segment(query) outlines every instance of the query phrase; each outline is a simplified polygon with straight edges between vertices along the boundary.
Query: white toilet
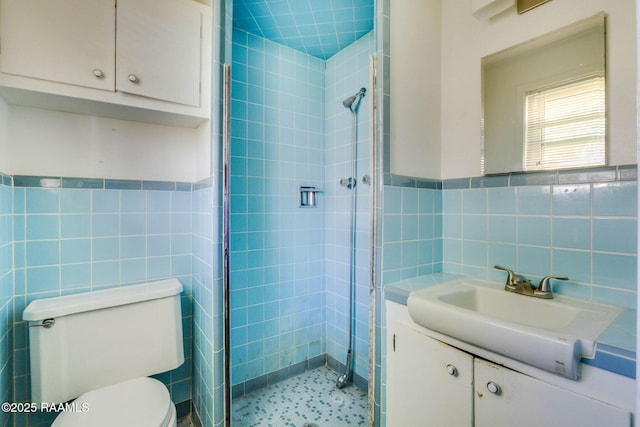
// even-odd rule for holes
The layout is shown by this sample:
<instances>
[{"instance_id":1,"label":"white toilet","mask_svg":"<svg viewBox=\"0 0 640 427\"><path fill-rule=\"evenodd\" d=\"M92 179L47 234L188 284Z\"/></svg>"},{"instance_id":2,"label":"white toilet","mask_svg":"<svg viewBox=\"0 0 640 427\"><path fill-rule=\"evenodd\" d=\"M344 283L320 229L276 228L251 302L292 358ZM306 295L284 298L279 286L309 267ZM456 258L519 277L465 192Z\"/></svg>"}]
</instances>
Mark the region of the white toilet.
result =
<instances>
[{"instance_id":1,"label":"white toilet","mask_svg":"<svg viewBox=\"0 0 640 427\"><path fill-rule=\"evenodd\" d=\"M175 407L164 384L147 376L175 369L184 362L180 297L182 286L175 278L161 281L31 301L23 313L23 319L29 322L32 402L49 404L66 402L75 398L66 412L61 412L53 423L54 427L127 427L173 427L177 424Z\"/></svg>"}]
</instances>

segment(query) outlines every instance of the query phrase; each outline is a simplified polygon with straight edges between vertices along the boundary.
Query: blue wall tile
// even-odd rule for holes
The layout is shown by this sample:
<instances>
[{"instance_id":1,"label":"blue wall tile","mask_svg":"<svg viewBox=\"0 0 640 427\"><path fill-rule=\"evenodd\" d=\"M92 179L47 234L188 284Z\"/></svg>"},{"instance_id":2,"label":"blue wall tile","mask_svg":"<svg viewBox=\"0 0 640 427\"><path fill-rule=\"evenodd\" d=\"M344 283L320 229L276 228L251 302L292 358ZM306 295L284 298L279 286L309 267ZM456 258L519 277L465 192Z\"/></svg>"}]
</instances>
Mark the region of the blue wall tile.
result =
<instances>
[{"instance_id":1,"label":"blue wall tile","mask_svg":"<svg viewBox=\"0 0 640 427\"><path fill-rule=\"evenodd\" d=\"M624 182L584 183L576 185L556 185L501 187L487 189L488 207L482 196L483 189L455 189L442 191L443 205L442 209L444 246L443 255L444 270L451 273L475 274L495 281L498 276L492 266L497 263L511 267L533 279L549 274L570 276L571 282L557 283L557 292L594 299L604 302L621 297L613 295L627 292L626 306L631 301L635 307L637 244L636 240L637 230L636 181ZM483 246L482 219L485 215L471 215L466 212L482 213L487 209L487 235L489 257L485 265L479 265L487 249ZM611 296L607 296L606 288L611 289ZM462 205L465 214L460 215Z\"/></svg>"},{"instance_id":2,"label":"blue wall tile","mask_svg":"<svg viewBox=\"0 0 640 427\"><path fill-rule=\"evenodd\" d=\"M637 253L637 220L631 219L597 218L593 220L593 251L618 252L634 255Z\"/></svg>"},{"instance_id":3,"label":"blue wall tile","mask_svg":"<svg viewBox=\"0 0 640 427\"><path fill-rule=\"evenodd\" d=\"M592 261L593 275L592 279L594 283L609 287L613 287L636 291L637 265L636 256L601 253L593 253Z\"/></svg>"},{"instance_id":4,"label":"blue wall tile","mask_svg":"<svg viewBox=\"0 0 640 427\"><path fill-rule=\"evenodd\" d=\"M591 222L589 219L577 218L573 218L569 219L565 218L553 218L553 246L559 248L564 248L583 249L587 250L591 248Z\"/></svg>"},{"instance_id":5,"label":"blue wall tile","mask_svg":"<svg viewBox=\"0 0 640 427\"><path fill-rule=\"evenodd\" d=\"M524 245L529 245L550 246L551 240L551 221L550 217L523 216L519 216L517 221L518 233L518 243Z\"/></svg>"},{"instance_id":6,"label":"blue wall tile","mask_svg":"<svg viewBox=\"0 0 640 427\"><path fill-rule=\"evenodd\" d=\"M347 344L344 332L348 325L343 304L348 298L349 273L344 270L344 260L348 258L348 236L342 228L348 224L349 192L339 185L339 179L348 175L345 156L349 151L351 132L351 115L342 105L342 100L368 83L370 36L356 43L327 63L241 31L235 31L233 39L234 61L232 103L231 267L234 313L241 316L245 308L251 307L248 330L233 332L232 383L237 384L314 356L326 353L339 360L344 360ZM362 186L358 198L359 213L358 244L368 248L367 186ZM322 189L317 209L298 209L298 185L315 185ZM419 235L420 219L416 216L404 222L396 221L396 237ZM359 114L359 144L367 144L368 115ZM356 287L368 287L367 268L356 274ZM356 329L356 342L368 340L368 325ZM367 174L368 158L361 155L358 161L359 175ZM407 198L406 210L417 212L418 199ZM278 344L277 351L264 352L267 341ZM256 348L264 349L254 360L246 354ZM326 232L327 223L339 228L339 232ZM398 192L398 214L402 211L402 193ZM346 57L363 57L364 60L347 63ZM271 336L277 321L279 341ZM357 354L356 361L367 360L369 354ZM358 262L368 263L368 256L361 256ZM364 98L362 111L366 110L369 99ZM250 290L247 294L233 291ZM317 338L311 331L320 331ZM366 378L366 372L357 371Z\"/></svg>"},{"instance_id":7,"label":"blue wall tile","mask_svg":"<svg viewBox=\"0 0 640 427\"><path fill-rule=\"evenodd\" d=\"M499 187L488 189L488 212L492 214L516 214L517 206L516 189L512 187Z\"/></svg>"},{"instance_id":8,"label":"blue wall tile","mask_svg":"<svg viewBox=\"0 0 640 427\"><path fill-rule=\"evenodd\" d=\"M468 214L483 214L487 212L487 189L472 189L471 190L467 190L462 193L462 205L463 213Z\"/></svg>"},{"instance_id":9,"label":"blue wall tile","mask_svg":"<svg viewBox=\"0 0 640 427\"><path fill-rule=\"evenodd\" d=\"M472 275L492 280L503 280L503 274L495 271L492 266L499 264L512 268L534 281L548 274L570 276L569 282L556 282L555 288L558 293L592 299L603 302L624 301L623 305L635 308L637 256L637 185L635 181L582 183L575 185L531 185L482 189L469 188L470 179L464 179L452 190L447 182L442 193L441 211L433 211L434 215L442 214L442 240L433 240L442 243L442 267L445 272ZM411 272L399 272L403 265L400 259L402 244L416 238L407 232L399 235L392 230L412 215L390 214L385 211L383 225L383 283L409 277ZM385 185L385 194L393 198L402 188ZM435 264L438 254L436 250L433 254Z\"/></svg>"},{"instance_id":10,"label":"blue wall tile","mask_svg":"<svg viewBox=\"0 0 640 427\"><path fill-rule=\"evenodd\" d=\"M507 215L492 215L488 217L488 229L487 238L489 241L506 243L516 243L517 235L517 218L515 215L511 216Z\"/></svg>"},{"instance_id":11,"label":"blue wall tile","mask_svg":"<svg viewBox=\"0 0 640 427\"><path fill-rule=\"evenodd\" d=\"M613 183L593 184L593 216L637 216L637 182L617 182Z\"/></svg>"},{"instance_id":12,"label":"blue wall tile","mask_svg":"<svg viewBox=\"0 0 640 427\"><path fill-rule=\"evenodd\" d=\"M7 268L14 269L13 300L32 299L167 278L178 277L185 283L191 283L193 250L192 243L192 198L190 187L179 191L164 191L165 188L177 188L175 183L163 183L157 187L149 181L147 187L161 190L117 190L96 188L96 186L64 188L15 187L6 189L18 204L14 204L12 222L2 221L4 209L11 209L0 202L0 222L13 230L14 263ZM179 374L162 376L170 389L177 393L172 397L176 403L190 399L191 375L181 370ZM28 348L16 349L12 358L19 363L14 371L15 385L28 381L29 372L19 367L27 366ZM16 307L15 330L24 329L24 324L21 320L22 307ZM191 307L184 307L186 315L182 322L190 325ZM191 305L190 289L185 286L184 304ZM184 333L185 347L192 339L190 327ZM191 343L185 364L191 366ZM2 236L12 236L4 231L0 235L0 253L3 247ZM120 181L118 185L128 189L128 181ZM0 201L5 188L0 185ZM172 250L181 256L170 257ZM38 186L39 179L33 181Z\"/></svg>"},{"instance_id":13,"label":"blue wall tile","mask_svg":"<svg viewBox=\"0 0 640 427\"><path fill-rule=\"evenodd\" d=\"M530 187L517 187L518 196L517 200L518 214L541 215L551 215L551 188L548 186L532 186Z\"/></svg>"},{"instance_id":14,"label":"blue wall tile","mask_svg":"<svg viewBox=\"0 0 640 427\"><path fill-rule=\"evenodd\" d=\"M553 186L552 205L552 210L554 215L570 215L574 216L589 215L590 211L591 197L591 186L588 184L580 184L582 185L562 186Z\"/></svg>"}]
</instances>

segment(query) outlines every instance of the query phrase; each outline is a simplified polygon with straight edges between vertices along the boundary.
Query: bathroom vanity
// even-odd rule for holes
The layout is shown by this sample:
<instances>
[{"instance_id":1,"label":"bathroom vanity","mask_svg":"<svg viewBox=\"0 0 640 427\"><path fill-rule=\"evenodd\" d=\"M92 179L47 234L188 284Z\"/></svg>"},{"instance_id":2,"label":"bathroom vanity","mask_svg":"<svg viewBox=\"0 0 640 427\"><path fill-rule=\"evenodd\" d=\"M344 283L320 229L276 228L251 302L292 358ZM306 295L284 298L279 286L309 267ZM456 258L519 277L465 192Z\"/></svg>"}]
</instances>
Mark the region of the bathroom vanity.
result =
<instances>
[{"instance_id":1,"label":"bathroom vanity","mask_svg":"<svg viewBox=\"0 0 640 427\"><path fill-rule=\"evenodd\" d=\"M581 363L579 380L574 380L448 336L426 328L415 323L401 299L386 300L386 363L386 420L388 426L423 425L428 421L428 425L475 426L625 426L631 426L635 395L635 383L633 379Z\"/></svg>"}]
</instances>

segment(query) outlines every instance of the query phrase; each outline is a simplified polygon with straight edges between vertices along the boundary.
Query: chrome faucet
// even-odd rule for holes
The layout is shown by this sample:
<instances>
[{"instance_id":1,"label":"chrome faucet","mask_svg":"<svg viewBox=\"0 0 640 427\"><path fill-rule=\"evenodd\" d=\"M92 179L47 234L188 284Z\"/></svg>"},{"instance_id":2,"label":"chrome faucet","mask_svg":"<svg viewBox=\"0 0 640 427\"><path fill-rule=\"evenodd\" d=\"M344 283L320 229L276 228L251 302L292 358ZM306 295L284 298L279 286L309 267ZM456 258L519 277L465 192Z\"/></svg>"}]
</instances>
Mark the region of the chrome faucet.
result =
<instances>
[{"instance_id":1,"label":"chrome faucet","mask_svg":"<svg viewBox=\"0 0 640 427\"><path fill-rule=\"evenodd\" d=\"M526 282L530 283L527 279L522 276L515 273L510 269L499 265L495 265L494 268L508 272L507 280L505 286L505 290L515 292L516 288Z\"/></svg>"},{"instance_id":2,"label":"chrome faucet","mask_svg":"<svg viewBox=\"0 0 640 427\"><path fill-rule=\"evenodd\" d=\"M534 292L534 296L541 298L548 299L553 298L553 294L551 284L551 279L560 280L569 280L568 276L546 276L541 279L538 288Z\"/></svg>"},{"instance_id":3,"label":"chrome faucet","mask_svg":"<svg viewBox=\"0 0 640 427\"><path fill-rule=\"evenodd\" d=\"M553 279L558 280L569 280L569 278L565 276L545 276L540 282L538 287L535 287L529 279L515 273L511 270L503 266L495 265L494 268L505 271L508 273L505 289L507 291L529 296L547 299L553 299L553 294L550 281Z\"/></svg>"}]
</instances>

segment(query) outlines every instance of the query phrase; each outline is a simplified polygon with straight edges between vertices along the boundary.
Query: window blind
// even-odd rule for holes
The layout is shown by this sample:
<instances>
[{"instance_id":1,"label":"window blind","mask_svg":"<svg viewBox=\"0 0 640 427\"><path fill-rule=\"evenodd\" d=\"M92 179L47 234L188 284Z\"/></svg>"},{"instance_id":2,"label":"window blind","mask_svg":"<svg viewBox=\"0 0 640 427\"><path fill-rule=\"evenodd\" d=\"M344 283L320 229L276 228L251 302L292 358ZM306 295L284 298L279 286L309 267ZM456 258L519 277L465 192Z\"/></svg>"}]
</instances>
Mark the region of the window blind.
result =
<instances>
[{"instance_id":1,"label":"window blind","mask_svg":"<svg viewBox=\"0 0 640 427\"><path fill-rule=\"evenodd\" d=\"M524 160L525 170L542 170L605 165L605 85L604 76L597 75L551 88L537 89L526 94L525 116L525 141Z\"/></svg>"}]
</instances>

